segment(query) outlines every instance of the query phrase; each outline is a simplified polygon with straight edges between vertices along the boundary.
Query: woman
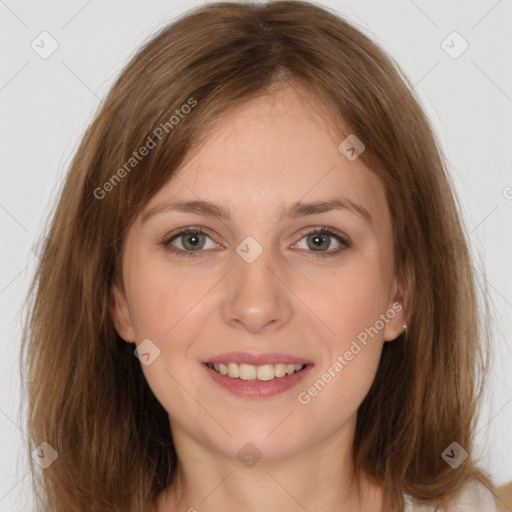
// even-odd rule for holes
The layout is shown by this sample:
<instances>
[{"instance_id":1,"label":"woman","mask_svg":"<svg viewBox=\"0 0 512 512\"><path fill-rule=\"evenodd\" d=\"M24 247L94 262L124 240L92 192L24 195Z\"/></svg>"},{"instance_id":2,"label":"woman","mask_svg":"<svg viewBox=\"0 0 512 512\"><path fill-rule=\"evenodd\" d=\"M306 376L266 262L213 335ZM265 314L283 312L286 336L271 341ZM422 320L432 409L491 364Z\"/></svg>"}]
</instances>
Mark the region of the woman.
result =
<instances>
[{"instance_id":1,"label":"woman","mask_svg":"<svg viewBox=\"0 0 512 512\"><path fill-rule=\"evenodd\" d=\"M39 479L42 507L48 511L323 510L367 511L460 510L468 500L475 510L494 511L492 480L478 465L473 447L474 425L486 362L485 347L479 346L478 304L463 229L440 151L426 117L396 64L362 33L332 12L308 2L279 1L266 4L217 3L198 8L164 29L140 50L117 80L80 145L66 179L31 292L35 295L23 345L28 373L30 451L38 448L44 469Z\"/></svg>"}]
</instances>

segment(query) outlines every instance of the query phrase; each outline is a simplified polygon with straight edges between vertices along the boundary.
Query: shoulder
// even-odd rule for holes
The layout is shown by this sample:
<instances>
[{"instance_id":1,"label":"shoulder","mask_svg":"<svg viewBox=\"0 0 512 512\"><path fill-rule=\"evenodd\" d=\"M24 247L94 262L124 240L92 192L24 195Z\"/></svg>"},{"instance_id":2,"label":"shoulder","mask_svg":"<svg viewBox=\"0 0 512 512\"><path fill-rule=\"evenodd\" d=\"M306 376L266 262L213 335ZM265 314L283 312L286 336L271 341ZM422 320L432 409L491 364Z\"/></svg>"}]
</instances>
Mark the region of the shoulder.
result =
<instances>
[{"instance_id":1,"label":"shoulder","mask_svg":"<svg viewBox=\"0 0 512 512\"><path fill-rule=\"evenodd\" d=\"M467 484L458 497L447 509L447 512L497 512L496 504L492 492L478 482ZM411 497L405 495L406 506L403 512L434 512L435 508L433 506L419 505L415 504Z\"/></svg>"}]
</instances>

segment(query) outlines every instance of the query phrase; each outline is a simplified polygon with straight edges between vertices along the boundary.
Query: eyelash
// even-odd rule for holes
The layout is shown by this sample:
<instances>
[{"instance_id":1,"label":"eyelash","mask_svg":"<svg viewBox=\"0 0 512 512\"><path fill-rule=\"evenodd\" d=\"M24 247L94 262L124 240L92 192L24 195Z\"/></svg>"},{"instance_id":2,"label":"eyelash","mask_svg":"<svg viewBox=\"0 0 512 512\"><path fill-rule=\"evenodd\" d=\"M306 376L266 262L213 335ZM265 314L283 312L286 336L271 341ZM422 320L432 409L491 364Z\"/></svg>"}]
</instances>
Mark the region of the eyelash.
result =
<instances>
[{"instance_id":1,"label":"eyelash","mask_svg":"<svg viewBox=\"0 0 512 512\"><path fill-rule=\"evenodd\" d=\"M200 257L202 253L207 252L202 250L194 251L185 251L178 249L171 245L171 242L176 238L186 233L199 233L204 234L211 238L209 232L200 227L189 226L181 228L177 231L166 236L160 244L179 257ZM310 234L321 233L327 234L335 238L341 245L341 247L332 252L323 252L305 251L311 253L312 258L321 257L329 257L334 256L351 247L351 244L338 232L326 226L321 226L310 230L301 232L299 240Z\"/></svg>"}]
</instances>

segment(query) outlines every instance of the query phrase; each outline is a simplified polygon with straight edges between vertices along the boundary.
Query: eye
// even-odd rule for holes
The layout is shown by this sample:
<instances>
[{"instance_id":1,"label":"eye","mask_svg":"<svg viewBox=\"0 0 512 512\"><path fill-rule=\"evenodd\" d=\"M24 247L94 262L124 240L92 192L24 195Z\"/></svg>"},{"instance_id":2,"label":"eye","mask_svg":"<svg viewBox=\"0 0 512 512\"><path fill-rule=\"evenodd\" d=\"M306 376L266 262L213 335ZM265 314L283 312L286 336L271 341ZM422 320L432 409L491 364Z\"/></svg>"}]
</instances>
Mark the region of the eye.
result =
<instances>
[{"instance_id":1,"label":"eye","mask_svg":"<svg viewBox=\"0 0 512 512\"><path fill-rule=\"evenodd\" d=\"M209 237L209 232L200 227L189 226L180 229L165 237L161 244L174 254L181 257L194 257L201 256L204 251L200 249L208 249L205 239L210 239L213 245L210 249L220 246ZM337 255L351 246L350 242L336 230L322 226L300 233L301 238L297 245L304 239L306 239L306 250L312 257L333 256ZM331 247L332 239L337 241L338 247L330 251L322 250ZM181 247L177 247L173 244L174 240L179 240Z\"/></svg>"},{"instance_id":2,"label":"eye","mask_svg":"<svg viewBox=\"0 0 512 512\"><path fill-rule=\"evenodd\" d=\"M218 246L208 235L208 233L203 228L190 226L188 227L182 228L168 236L163 240L162 245L175 254L184 257L195 257L200 256L201 249L205 248L205 238L212 240L214 246ZM171 244L175 239L182 240L181 243L182 248L177 248Z\"/></svg>"},{"instance_id":3,"label":"eye","mask_svg":"<svg viewBox=\"0 0 512 512\"><path fill-rule=\"evenodd\" d=\"M313 253L309 255L314 257L331 256L339 255L338 254L351 246L347 239L337 231L331 228L325 226L321 226L305 232L300 233L302 237L298 244L304 239L306 240L306 249L313 249L306 252ZM339 243L337 248L328 252L322 249L328 249L331 245L333 238Z\"/></svg>"}]
</instances>

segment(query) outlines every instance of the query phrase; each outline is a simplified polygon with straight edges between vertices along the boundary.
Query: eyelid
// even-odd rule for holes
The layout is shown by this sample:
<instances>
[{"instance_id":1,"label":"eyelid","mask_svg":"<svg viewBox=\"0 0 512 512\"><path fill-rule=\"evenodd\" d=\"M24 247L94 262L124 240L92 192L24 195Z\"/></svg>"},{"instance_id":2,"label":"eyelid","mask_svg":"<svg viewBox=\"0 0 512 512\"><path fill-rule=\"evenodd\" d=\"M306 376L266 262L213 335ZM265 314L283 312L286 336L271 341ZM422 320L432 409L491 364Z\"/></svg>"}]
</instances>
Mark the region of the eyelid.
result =
<instances>
[{"instance_id":1,"label":"eyelid","mask_svg":"<svg viewBox=\"0 0 512 512\"><path fill-rule=\"evenodd\" d=\"M328 233L334 236L336 236L343 240L347 245L351 243L349 237L345 235L341 232L334 228L328 226L322 225L314 225L303 228L298 234L301 238L307 235L317 233Z\"/></svg>"},{"instance_id":2,"label":"eyelid","mask_svg":"<svg viewBox=\"0 0 512 512\"><path fill-rule=\"evenodd\" d=\"M202 226L196 226L192 225L179 228L170 233L165 235L160 244L168 247L172 241L180 236L180 235L191 232L192 233L201 233L206 235L214 241L217 245L221 245L216 241L214 236L212 235L212 231ZM196 251L199 252L206 252L204 251ZM185 251L188 252L194 252L192 251Z\"/></svg>"},{"instance_id":3,"label":"eyelid","mask_svg":"<svg viewBox=\"0 0 512 512\"><path fill-rule=\"evenodd\" d=\"M306 254L314 258L319 257L325 257L336 256L345 250L351 248L353 244L349 237L345 235L336 229L328 226L321 226L315 225L301 229L299 236L299 239L294 245L298 244L305 236L311 235L317 233L326 233L331 237L336 238L340 245L341 246L336 249L328 251L309 251L305 250Z\"/></svg>"}]
</instances>

